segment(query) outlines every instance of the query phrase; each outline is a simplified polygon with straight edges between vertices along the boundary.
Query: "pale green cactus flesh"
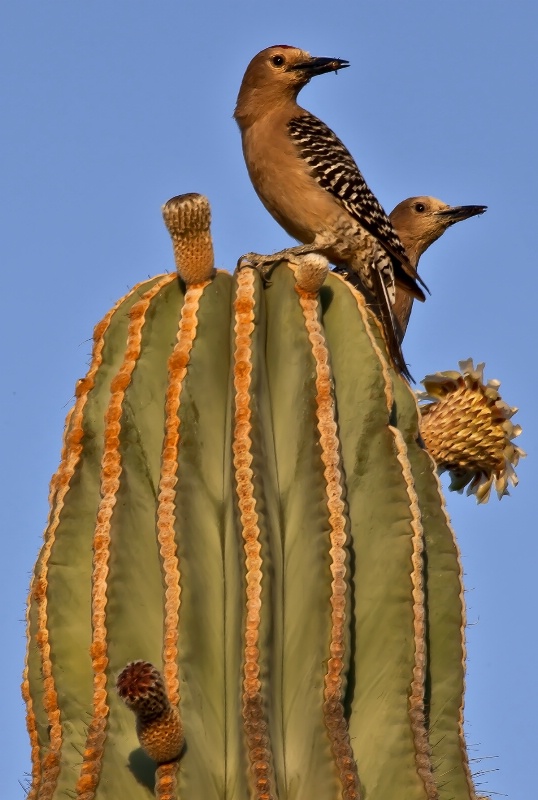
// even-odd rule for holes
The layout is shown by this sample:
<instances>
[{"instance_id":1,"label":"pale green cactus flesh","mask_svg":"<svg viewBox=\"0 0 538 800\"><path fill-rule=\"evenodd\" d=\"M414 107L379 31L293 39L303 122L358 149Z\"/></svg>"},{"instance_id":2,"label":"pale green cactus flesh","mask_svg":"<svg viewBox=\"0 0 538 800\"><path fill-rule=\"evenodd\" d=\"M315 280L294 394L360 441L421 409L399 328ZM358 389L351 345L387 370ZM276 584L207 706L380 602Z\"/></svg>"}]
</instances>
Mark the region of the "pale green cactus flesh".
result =
<instances>
[{"instance_id":1,"label":"pale green cactus flesh","mask_svg":"<svg viewBox=\"0 0 538 800\"><path fill-rule=\"evenodd\" d=\"M52 482L50 519L32 583L28 615L29 645L23 691L27 704L33 768L30 800L186 798L190 800L308 799L421 800L475 800L462 728L465 623L459 553L446 515L434 465L417 440L418 420L414 394L389 366L380 330L360 295L338 276L329 275L318 295L297 289L292 269L284 263L274 270L269 287L249 268L232 276L224 272L187 287L176 275L158 276L131 291L96 329L93 360L67 424L61 467ZM162 670L171 702L179 706L187 746L178 762L157 766L139 748L133 715L115 691L115 679L127 662L145 659Z\"/></svg>"}]
</instances>

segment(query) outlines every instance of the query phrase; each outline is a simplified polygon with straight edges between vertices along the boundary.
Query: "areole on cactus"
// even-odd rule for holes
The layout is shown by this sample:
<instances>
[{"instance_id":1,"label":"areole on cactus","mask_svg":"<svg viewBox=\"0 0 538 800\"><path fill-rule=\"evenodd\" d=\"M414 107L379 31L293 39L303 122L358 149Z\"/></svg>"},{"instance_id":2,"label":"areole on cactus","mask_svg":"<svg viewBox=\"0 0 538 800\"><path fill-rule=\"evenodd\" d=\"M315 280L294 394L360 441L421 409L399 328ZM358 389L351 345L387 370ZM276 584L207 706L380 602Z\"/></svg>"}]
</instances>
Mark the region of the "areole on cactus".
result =
<instances>
[{"instance_id":1,"label":"areole on cactus","mask_svg":"<svg viewBox=\"0 0 538 800\"><path fill-rule=\"evenodd\" d=\"M32 752L31 800L114 798L261 799L476 800L463 732L465 653L462 569L432 458L421 444L416 397L389 364L380 327L359 293L315 255L299 265L278 264L267 287L250 268L232 274L214 269L207 200L197 194L170 200L163 212L172 237L179 274L162 275L137 285L96 325L90 371L77 385L76 402L67 419L60 467L51 482L49 521L32 582L28 608L28 652L23 687Z\"/></svg>"}]
</instances>

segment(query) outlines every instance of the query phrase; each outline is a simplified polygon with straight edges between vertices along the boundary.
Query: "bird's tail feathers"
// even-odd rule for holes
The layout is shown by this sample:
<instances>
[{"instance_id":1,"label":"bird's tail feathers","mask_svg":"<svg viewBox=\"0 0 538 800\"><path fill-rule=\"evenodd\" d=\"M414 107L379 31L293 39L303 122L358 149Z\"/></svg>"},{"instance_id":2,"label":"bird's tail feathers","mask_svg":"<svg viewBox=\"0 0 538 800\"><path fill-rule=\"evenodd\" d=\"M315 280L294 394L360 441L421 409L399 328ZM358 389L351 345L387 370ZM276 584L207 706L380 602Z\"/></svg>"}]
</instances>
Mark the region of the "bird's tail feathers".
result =
<instances>
[{"instance_id":1,"label":"bird's tail feathers","mask_svg":"<svg viewBox=\"0 0 538 800\"><path fill-rule=\"evenodd\" d=\"M400 343L403 335L398 322L392 310L392 305L389 296L388 290L382 276L378 270L374 269L372 273L374 284L374 295L376 299L376 310L381 321L385 337L387 348L397 370L410 382L414 383L414 379L409 371L403 355Z\"/></svg>"},{"instance_id":2,"label":"bird's tail feathers","mask_svg":"<svg viewBox=\"0 0 538 800\"><path fill-rule=\"evenodd\" d=\"M400 263L395 258L393 263L394 271L394 279L396 284L405 291L419 301L424 302L426 297L422 289L418 286L417 281L429 292L429 290L425 283L420 278L417 273L415 278L409 275L403 268Z\"/></svg>"},{"instance_id":3,"label":"bird's tail feathers","mask_svg":"<svg viewBox=\"0 0 538 800\"><path fill-rule=\"evenodd\" d=\"M388 289L381 273L376 269L371 270L371 285L367 288L361 280L360 275L343 264L335 265L334 271L344 277L349 283L357 288L366 298L368 303L374 310L381 322L388 351L396 369L410 382L415 382L407 367L400 344L404 334L396 317L393 312Z\"/></svg>"},{"instance_id":4,"label":"bird's tail feathers","mask_svg":"<svg viewBox=\"0 0 538 800\"><path fill-rule=\"evenodd\" d=\"M385 241L382 244L384 249L391 257L395 275L395 279L398 284L407 291L411 293L417 299L424 301L425 297L424 292L419 288L418 283L430 295L430 290L418 273L417 269L410 261L403 247L400 242L400 248L395 248Z\"/></svg>"}]
</instances>

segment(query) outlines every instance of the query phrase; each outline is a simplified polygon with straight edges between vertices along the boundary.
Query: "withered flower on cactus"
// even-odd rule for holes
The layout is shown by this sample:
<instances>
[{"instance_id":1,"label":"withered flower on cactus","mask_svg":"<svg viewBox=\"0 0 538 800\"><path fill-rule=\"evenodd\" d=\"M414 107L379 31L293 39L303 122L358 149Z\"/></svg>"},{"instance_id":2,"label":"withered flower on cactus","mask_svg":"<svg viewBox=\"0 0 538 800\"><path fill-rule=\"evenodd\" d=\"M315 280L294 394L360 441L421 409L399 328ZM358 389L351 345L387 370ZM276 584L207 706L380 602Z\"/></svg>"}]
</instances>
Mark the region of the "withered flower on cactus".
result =
<instances>
[{"instance_id":1,"label":"withered flower on cactus","mask_svg":"<svg viewBox=\"0 0 538 800\"><path fill-rule=\"evenodd\" d=\"M501 383L497 380L490 380L485 384L483 373L485 364L481 363L474 367L473 359L458 362L462 372L446 371L426 376L422 382L427 392L419 393L419 400L428 401L420 405L421 417L421 434L426 447L436 462L440 471L449 471L452 479L449 489L461 492L467 486L467 494L475 494L478 503L487 502L493 484L499 498L508 494L508 484L517 485L518 481L514 468L526 453L511 441L521 433L521 427L509 421L518 410L502 400L498 390Z\"/></svg>"},{"instance_id":2,"label":"withered flower on cactus","mask_svg":"<svg viewBox=\"0 0 538 800\"><path fill-rule=\"evenodd\" d=\"M128 663L118 676L116 684L118 693L124 702L136 714L136 729L141 746L152 759L159 764L177 759L180 755L184 745L183 731L178 710L171 706L167 696L163 679L159 671L149 662L139 660Z\"/></svg>"}]
</instances>

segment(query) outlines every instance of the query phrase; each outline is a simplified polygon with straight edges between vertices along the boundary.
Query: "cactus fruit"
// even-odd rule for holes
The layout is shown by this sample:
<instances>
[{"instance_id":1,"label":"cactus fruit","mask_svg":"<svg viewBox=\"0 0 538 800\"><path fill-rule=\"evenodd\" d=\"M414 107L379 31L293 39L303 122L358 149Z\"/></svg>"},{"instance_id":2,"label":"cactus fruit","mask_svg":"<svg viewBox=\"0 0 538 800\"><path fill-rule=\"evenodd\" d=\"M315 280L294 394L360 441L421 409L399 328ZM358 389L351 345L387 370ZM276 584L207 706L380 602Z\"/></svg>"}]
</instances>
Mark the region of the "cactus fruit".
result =
<instances>
[{"instance_id":1,"label":"cactus fruit","mask_svg":"<svg viewBox=\"0 0 538 800\"><path fill-rule=\"evenodd\" d=\"M353 800L476 800L463 734L464 640L465 616L460 558L432 460L420 443L416 398L389 364L381 330L359 293L317 259L275 267L268 287L251 268L232 274L214 269L206 200L193 195L172 200L165 209L180 273L156 277L132 289L96 326L90 370L77 387L75 404L67 419L61 462L50 488L51 514L31 586L28 610L28 652L23 685L34 770L29 800L147 799L234 800ZM122 697L133 707L147 693L163 713L174 712L175 744L169 748L168 729L148 743ZM140 748L135 727L153 760Z\"/></svg>"}]
</instances>

